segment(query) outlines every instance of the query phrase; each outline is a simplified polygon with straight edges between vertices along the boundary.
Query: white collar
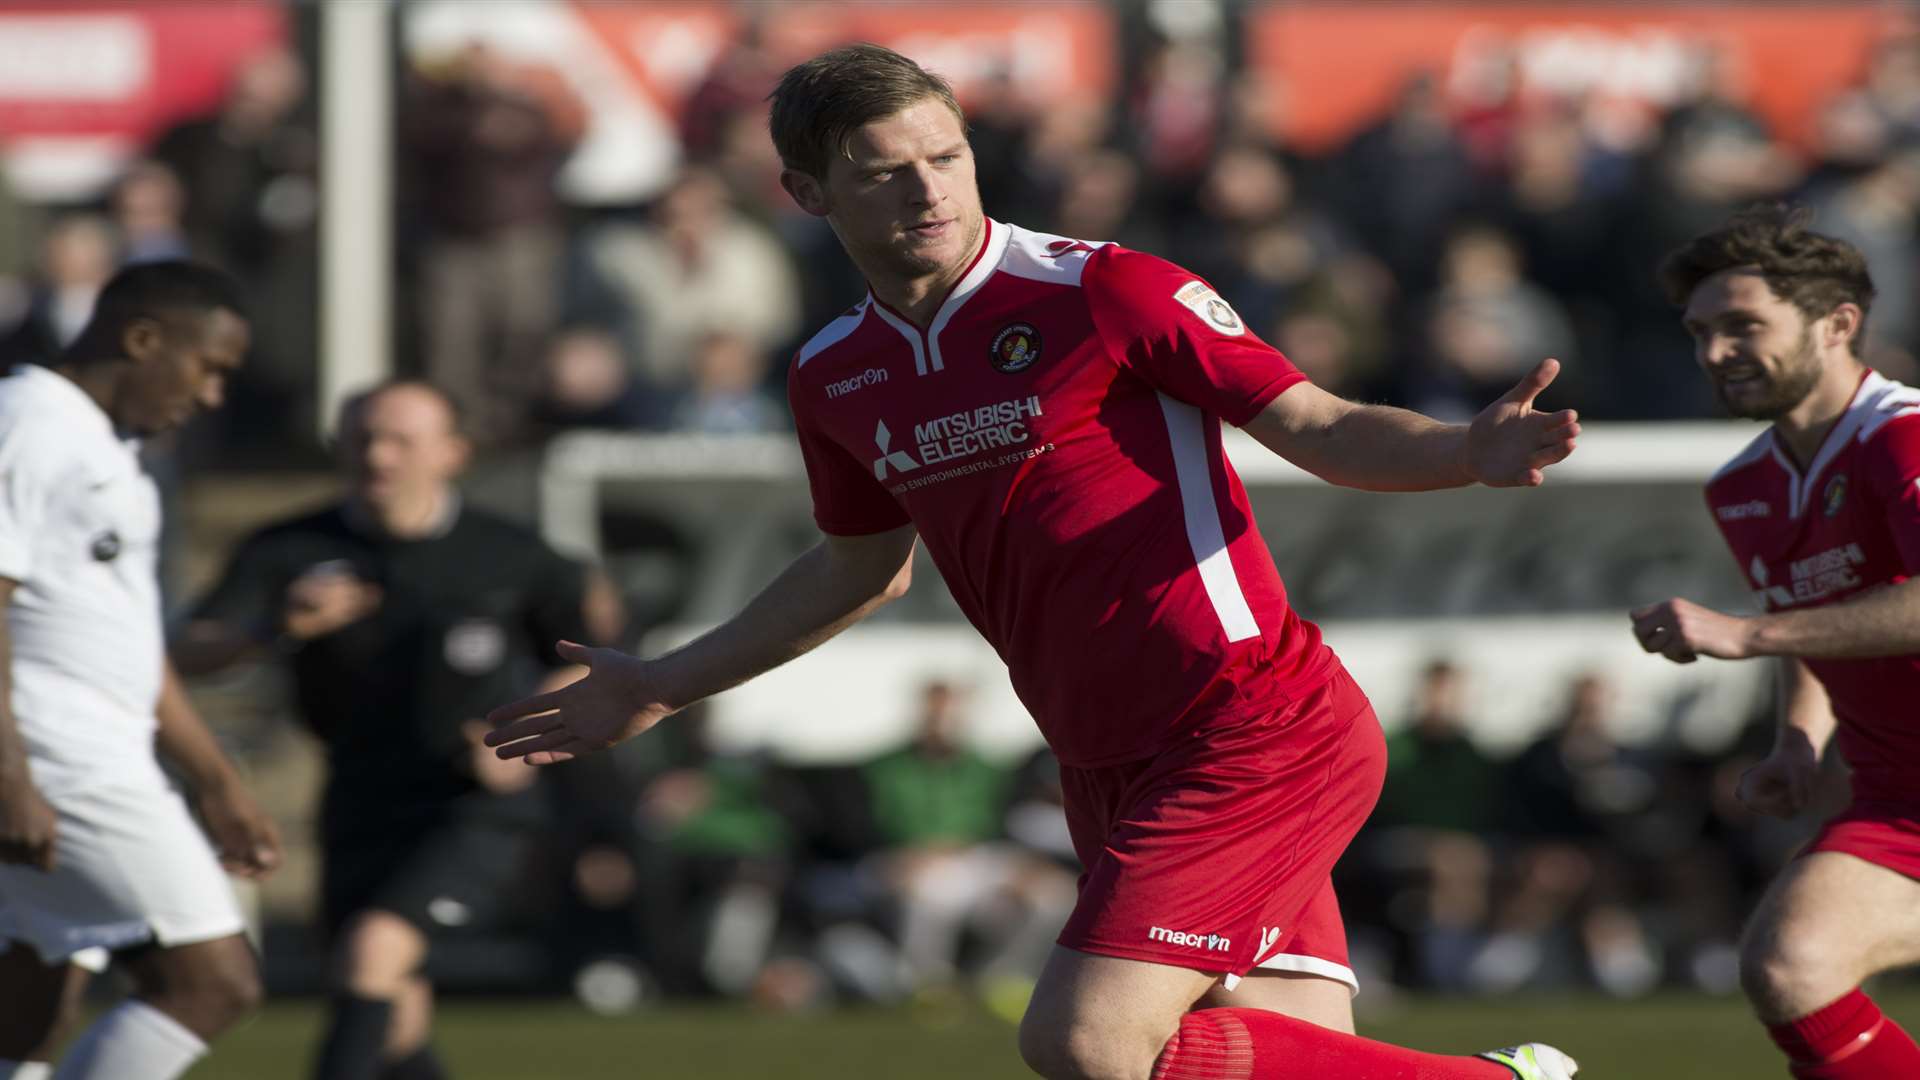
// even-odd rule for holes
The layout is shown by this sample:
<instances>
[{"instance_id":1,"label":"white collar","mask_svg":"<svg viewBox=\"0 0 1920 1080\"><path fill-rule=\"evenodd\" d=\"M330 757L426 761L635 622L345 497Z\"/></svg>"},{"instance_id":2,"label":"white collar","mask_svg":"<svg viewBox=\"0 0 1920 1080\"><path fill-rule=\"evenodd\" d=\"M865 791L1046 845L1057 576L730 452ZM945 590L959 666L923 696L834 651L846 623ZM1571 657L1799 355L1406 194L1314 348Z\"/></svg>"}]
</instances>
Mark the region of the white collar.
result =
<instances>
[{"instance_id":1,"label":"white collar","mask_svg":"<svg viewBox=\"0 0 1920 1080\"><path fill-rule=\"evenodd\" d=\"M23 379L23 385L35 388L34 392L47 396L51 405L67 415L73 423L83 424L109 439L137 447L137 440L121 438L109 416L100 405L71 379L59 372L39 364L25 363L16 368L12 377Z\"/></svg>"},{"instance_id":2,"label":"white collar","mask_svg":"<svg viewBox=\"0 0 1920 1080\"><path fill-rule=\"evenodd\" d=\"M921 375L944 370L944 359L941 352L940 335L958 311L998 269L1007 249L1009 238L1008 226L985 217L981 245L967 269L952 288L924 334L901 315L890 308L869 289L867 307L906 339L914 353L917 374Z\"/></svg>"}]
</instances>

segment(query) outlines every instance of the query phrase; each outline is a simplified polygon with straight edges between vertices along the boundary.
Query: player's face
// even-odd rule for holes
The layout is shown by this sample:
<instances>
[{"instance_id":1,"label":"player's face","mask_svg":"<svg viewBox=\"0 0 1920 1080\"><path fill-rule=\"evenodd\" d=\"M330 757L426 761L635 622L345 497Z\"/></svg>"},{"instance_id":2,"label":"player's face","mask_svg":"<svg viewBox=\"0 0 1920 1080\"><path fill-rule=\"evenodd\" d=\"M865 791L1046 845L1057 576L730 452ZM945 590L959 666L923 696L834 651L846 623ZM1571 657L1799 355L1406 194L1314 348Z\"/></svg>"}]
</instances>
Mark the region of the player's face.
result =
<instances>
[{"instance_id":1,"label":"player's face","mask_svg":"<svg viewBox=\"0 0 1920 1080\"><path fill-rule=\"evenodd\" d=\"M1736 269L1717 273L1694 288L1682 320L1695 342L1696 358L1712 383L1720 402L1733 416L1771 421L1791 411L1812 392L1823 374L1823 362L1815 343L1814 327L1797 307L1777 295L1758 272Z\"/></svg>"},{"instance_id":2,"label":"player's face","mask_svg":"<svg viewBox=\"0 0 1920 1080\"><path fill-rule=\"evenodd\" d=\"M453 418L444 402L430 391L414 386L399 386L384 391L362 405L343 428L342 448L353 492L375 505L385 506L430 499L459 473L466 461L468 445L454 428Z\"/></svg>"},{"instance_id":3,"label":"player's face","mask_svg":"<svg viewBox=\"0 0 1920 1080\"><path fill-rule=\"evenodd\" d=\"M832 156L821 195L822 208L851 255L870 274L876 269L908 280L952 274L956 275L977 250L984 220L976 180L974 159L960 120L939 99L927 98L893 115L860 127L849 141L846 156Z\"/></svg>"},{"instance_id":4,"label":"player's face","mask_svg":"<svg viewBox=\"0 0 1920 1080\"><path fill-rule=\"evenodd\" d=\"M124 347L135 364L116 401L115 424L140 437L156 435L183 426L197 411L217 409L224 400L227 379L242 366L250 341L249 323L230 310L216 309L202 314L173 313L157 318L136 319L128 328Z\"/></svg>"}]
</instances>

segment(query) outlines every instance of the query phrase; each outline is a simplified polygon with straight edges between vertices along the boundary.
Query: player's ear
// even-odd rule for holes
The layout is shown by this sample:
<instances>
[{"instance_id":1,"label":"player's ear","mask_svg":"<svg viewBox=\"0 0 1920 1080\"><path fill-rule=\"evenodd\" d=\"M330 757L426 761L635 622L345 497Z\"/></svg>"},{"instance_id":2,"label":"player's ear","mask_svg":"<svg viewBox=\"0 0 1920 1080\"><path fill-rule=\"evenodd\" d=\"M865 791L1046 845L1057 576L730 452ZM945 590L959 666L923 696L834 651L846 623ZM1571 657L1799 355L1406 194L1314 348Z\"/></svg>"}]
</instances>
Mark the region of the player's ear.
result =
<instances>
[{"instance_id":1,"label":"player's ear","mask_svg":"<svg viewBox=\"0 0 1920 1080\"><path fill-rule=\"evenodd\" d=\"M147 316L139 316L128 321L122 329L120 343L123 354L137 363L144 363L164 349L165 329L158 319Z\"/></svg>"},{"instance_id":2,"label":"player's ear","mask_svg":"<svg viewBox=\"0 0 1920 1080\"><path fill-rule=\"evenodd\" d=\"M782 169L780 180L782 186L800 209L811 216L824 217L830 212L830 205L822 182L810 174L791 168Z\"/></svg>"},{"instance_id":3,"label":"player's ear","mask_svg":"<svg viewBox=\"0 0 1920 1080\"><path fill-rule=\"evenodd\" d=\"M1845 302L1836 306L1826 319L1827 324L1826 333L1828 347L1839 348L1847 346L1860 331L1865 316L1857 304Z\"/></svg>"}]
</instances>

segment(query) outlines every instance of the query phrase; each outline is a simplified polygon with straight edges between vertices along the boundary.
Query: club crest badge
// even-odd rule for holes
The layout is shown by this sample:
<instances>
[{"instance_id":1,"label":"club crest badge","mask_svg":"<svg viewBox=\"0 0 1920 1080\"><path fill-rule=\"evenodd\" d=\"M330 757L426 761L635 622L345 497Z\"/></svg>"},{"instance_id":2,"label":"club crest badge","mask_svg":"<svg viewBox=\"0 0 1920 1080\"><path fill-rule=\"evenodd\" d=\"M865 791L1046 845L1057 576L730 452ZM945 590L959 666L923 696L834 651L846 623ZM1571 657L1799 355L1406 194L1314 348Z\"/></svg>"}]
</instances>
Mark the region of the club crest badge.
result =
<instances>
[{"instance_id":1,"label":"club crest badge","mask_svg":"<svg viewBox=\"0 0 1920 1080\"><path fill-rule=\"evenodd\" d=\"M995 335L990 350L990 359L995 369L1003 373L1017 373L1030 367L1039 359L1041 348L1041 338L1038 332L1031 324L1015 323L1003 328Z\"/></svg>"},{"instance_id":2,"label":"club crest badge","mask_svg":"<svg viewBox=\"0 0 1920 1080\"><path fill-rule=\"evenodd\" d=\"M507 641L505 631L498 623L486 618L469 618L461 620L448 630L443 644L443 656L449 667L461 674L471 676L481 675L496 669L505 660Z\"/></svg>"},{"instance_id":3,"label":"club crest badge","mask_svg":"<svg viewBox=\"0 0 1920 1080\"><path fill-rule=\"evenodd\" d=\"M1826 486L1823 493L1824 512L1826 517L1831 518L1837 515L1843 506L1847 494L1848 484L1846 475L1842 474L1832 478Z\"/></svg>"},{"instance_id":4,"label":"club crest badge","mask_svg":"<svg viewBox=\"0 0 1920 1080\"><path fill-rule=\"evenodd\" d=\"M1191 310L1213 329L1224 335L1239 336L1246 332L1245 324L1227 302L1202 281L1194 280L1182 286L1174 295L1174 299Z\"/></svg>"}]
</instances>

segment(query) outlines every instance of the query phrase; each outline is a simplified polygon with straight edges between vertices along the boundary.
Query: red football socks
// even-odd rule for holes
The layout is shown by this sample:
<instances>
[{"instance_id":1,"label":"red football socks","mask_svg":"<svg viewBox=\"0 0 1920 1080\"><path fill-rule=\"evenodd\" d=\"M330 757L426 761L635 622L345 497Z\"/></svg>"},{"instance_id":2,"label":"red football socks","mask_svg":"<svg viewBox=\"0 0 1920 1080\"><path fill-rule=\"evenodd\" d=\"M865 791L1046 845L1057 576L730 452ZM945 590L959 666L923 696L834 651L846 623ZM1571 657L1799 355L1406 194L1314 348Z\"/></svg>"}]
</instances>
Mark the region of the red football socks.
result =
<instances>
[{"instance_id":1,"label":"red football socks","mask_svg":"<svg viewBox=\"0 0 1920 1080\"><path fill-rule=\"evenodd\" d=\"M1802 1080L1890 1080L1901 1077L1920 1077L1920 1049L1904 1029L1886 1017L1867 995L1857 989L1805 1017L1768 1027L1769 1034L1790 1060L1790 1074Z\"/></svg>"},{"instance_id":2,"label":"red football socks","mask_svg":"<svg viewBox=\"0 0 1920 1080\"><path fill-rule=\"evenodd\" d=\"M1514 1080L1509 1068L1483 1059L1423 1053L1338 1032L1278 1013L1246 1008L1220 1008L1188 1013L1161 1053L1152 1074L1153 1080L1277 1080L1281 1078L1354 1076L1378 1080Z\"/></svg>"}]
</instances>

